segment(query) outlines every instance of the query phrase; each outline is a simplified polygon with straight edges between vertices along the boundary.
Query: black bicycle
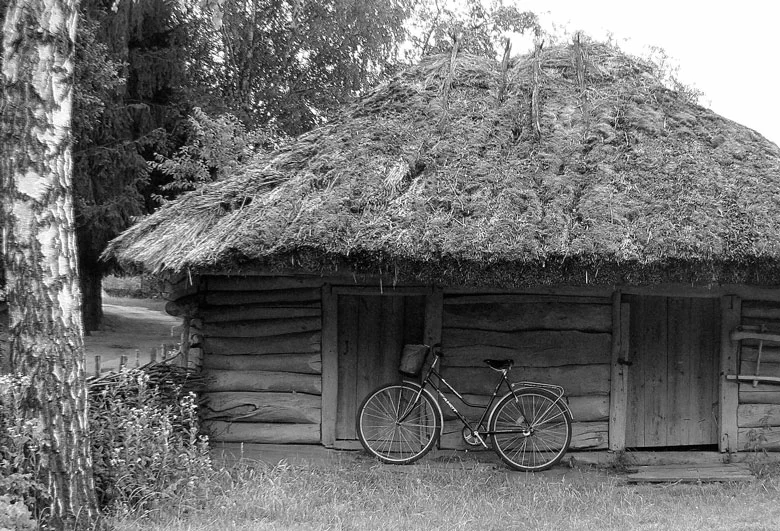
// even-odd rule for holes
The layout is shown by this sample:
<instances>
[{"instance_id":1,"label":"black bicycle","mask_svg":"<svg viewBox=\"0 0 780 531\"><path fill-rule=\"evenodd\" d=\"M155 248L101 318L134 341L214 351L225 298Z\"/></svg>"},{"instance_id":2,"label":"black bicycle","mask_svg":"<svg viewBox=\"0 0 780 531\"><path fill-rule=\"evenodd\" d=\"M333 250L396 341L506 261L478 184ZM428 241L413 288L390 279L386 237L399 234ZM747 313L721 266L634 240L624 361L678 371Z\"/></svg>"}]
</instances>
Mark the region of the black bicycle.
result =
<instances>
[{"instance_id":1,"label":"black bicycle","mask_svg":"<svg viewBox=\"0 0 780 531\"><path fill-rule=\"evenodd\" d=\"M468 406L478 408L483 406L471 404L440 375L438 368L442 355L439 346L432 348L426 345L406 345L399 370L406 376L418 376L430 351L435 357L427 370L421 384L409 381L381 386L367 396L359 407L356 422L358 436L364 448L382 462L394 464L409 464L419 459L432 449L441 434L443 426L443 415L439 402L429 389L435 390L436 394L454 413L463 425L462 436L469 446L488 448L488 441L492 441L492 448L509 467L523 471L540 471L548 469L560 461L570 445L572 434L572 415L564 397L564 390L561 386L525 381L511 384L506 376L513 366L512 359L485 360L486 365L501 375L479 420L474 423L465 418L444 394L443 387ZM492 407L503 385L509 390Z\"/></svg>"}]
</instances>

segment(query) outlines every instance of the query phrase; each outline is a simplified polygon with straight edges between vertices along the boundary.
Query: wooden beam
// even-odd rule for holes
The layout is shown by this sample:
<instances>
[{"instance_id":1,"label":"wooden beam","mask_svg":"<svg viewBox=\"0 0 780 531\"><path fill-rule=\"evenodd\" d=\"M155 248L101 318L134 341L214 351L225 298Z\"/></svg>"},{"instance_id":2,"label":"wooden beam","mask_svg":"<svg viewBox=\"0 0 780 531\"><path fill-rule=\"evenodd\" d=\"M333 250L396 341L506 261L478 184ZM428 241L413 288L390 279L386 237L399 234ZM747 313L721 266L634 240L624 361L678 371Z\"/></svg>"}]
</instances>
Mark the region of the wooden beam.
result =
<instances>
[{"instance_id":1,"label":"wooden beam","mask_svg":"<svg viewBox=\"0 0 780 531\"><path fill-rule=\"evenodd\" d=\"M337 406L338 402L338 330L337 325L338 303L338 296L332 291L331 286L327 285L322 288L322 419L321 423L322 429L321 443L325 446L331 448L335 446L336 438Z\"/></svg>"},{"instance_id":2,"label":"wooden beam","mask_svg":"<svg viewBox=\"0 0 780 531\"><path fill-rule=\"evenodd\" d=\"M295 373L321 374L322 370L321 357L319 353L292 353L288 354L248 355L230 355L210 354L203 359L203 369L211 369L241 371L277 371Z\"/></svg>"},{"instance_id":3,"label":"wooden beam","mask_svg":"<svg viewBox=\"0 0 780 531\"><path fill-rule=\"evenodd\" d=\"M434 345L442 342L443 299L443 294L441 290L437 289L427 295L425 304L424 331L424 342L428 345Z\"/></svg>"},{"instance_id":4,"label":"wooden beam","mask_svg":"<svg viewBox=\"0 0 780 531\"><path fill-rule=\"evenodd\" d=\"M251 291L284 290L302 288L320 288L323 283L323 279L319 277L271 276L240 276L208 276L204 278L208 291Z\"/></svg>"},{"instance_id":5,"label":"wooden beam","mask_svg":"<svg viewBox=\"0 0 780 531\"><path fill-rule=\"evenodd\" d=\"M207 369L202 372L207 392L230 391L259 391L298 392L319 395L321 394L321 375L270 371L240 371Z\"/></svg>"},{"instance_id":6,"label":"wooden beam","mask_svg":"<svg viewBox=\"0 0 780 531\"><path fill-rule=\"evenodd\" d=\"M613 299L612 322L612 354L610 400L609 432L609 449L615 451L621 451L625 449L628 395L628 363L630 319L630 305L622 302L622 295L620 291L616 291Z\"/></svg>"},{"instance_id":7,"label":"wooden beam","mask_svg":"<svg viewBox=\"0 0 780 531\"><path fill-rule=\"evenodd\" d=\"M277 444L317 444L320 440L320 424L314 424L251 423L215 421L203 421L203 428L209 435L211 441L218 442L264 443Z\"/></svg>"},{"instance_id":8,"label":"wooden beam","mask_svg":"<svg viewBox=\"0 0 780 531\"><path fill-rule=\"evenodd\" d=\"M768 341L776 343L780 343L780 334L776 333L763 332L750 330L745 330L739 329L731 332L731 340L734 341L749 340L764 341Z\"/></svg>"},{"instance_id":9,"label":"wooden beam","mask_svg":"<svg viewBox=\"0 0 780 531\"><path fill-rule=\"evenodd\" d=\"M732 331L740 325L741 319L741 299L737 296L723 296L721 300L721 341L720 374L719 417L720 434L719 447L721 452L732 453L738 451L738 438L737 415L739 387L738 383L729 379L728 376L734 376L738 374L738 352L739 344L732 339Z\"/></svg>"},{"instance_id":10,"label":"wooden beam","mask_svg":"<svg viewBox=\"0 0 780 531\"><path fill-rule=\"evenodd\" d=\"M321 418L321 401L319 396L302 393L258 392L217 392L205 394L206 403L203 407L203 418L209 420L222 420L236 422L259 422L305 424L320 424Z\"/></svg>"}]
</instances>

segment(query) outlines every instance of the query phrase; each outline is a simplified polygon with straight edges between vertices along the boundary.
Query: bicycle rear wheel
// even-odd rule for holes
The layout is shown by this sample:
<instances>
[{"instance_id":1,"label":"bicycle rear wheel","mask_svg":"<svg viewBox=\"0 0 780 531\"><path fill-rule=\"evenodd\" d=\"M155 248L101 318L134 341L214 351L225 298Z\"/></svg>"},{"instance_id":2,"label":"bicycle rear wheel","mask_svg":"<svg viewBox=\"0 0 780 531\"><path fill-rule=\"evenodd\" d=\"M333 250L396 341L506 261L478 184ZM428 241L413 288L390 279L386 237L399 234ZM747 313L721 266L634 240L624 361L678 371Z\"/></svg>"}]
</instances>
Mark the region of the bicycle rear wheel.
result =
<instances>
[{"instance_id":1,"label":"bicycle rear wheel","mask_svg":"<svg viewBox=\"0 0 780 531\"><path fill-rule=\"evenodd\" d=\"M406 384L394 384L380 387L368 395L359 407L356 422L356 429L363 447L382 462L394 464L407 464L418 460L432 448L439 436L441 421L438 411L430 394L419 387Z\"/></svg>"},{"instance_id":2,"label":"bicycle rear wheel","mask_svg":"<svg viewBox=\"0 0 780 531\"><path fill-rule=\"evenodd\" d=\"M491 419L489 430L492 436L494 449L504 462L512 468L523 471L540 471L548 469L560 461L568 448L572 438L572 421L570 413L553 392L538 388L523 390L505 395L496 406Z\"/></svg>"}]
</instances>

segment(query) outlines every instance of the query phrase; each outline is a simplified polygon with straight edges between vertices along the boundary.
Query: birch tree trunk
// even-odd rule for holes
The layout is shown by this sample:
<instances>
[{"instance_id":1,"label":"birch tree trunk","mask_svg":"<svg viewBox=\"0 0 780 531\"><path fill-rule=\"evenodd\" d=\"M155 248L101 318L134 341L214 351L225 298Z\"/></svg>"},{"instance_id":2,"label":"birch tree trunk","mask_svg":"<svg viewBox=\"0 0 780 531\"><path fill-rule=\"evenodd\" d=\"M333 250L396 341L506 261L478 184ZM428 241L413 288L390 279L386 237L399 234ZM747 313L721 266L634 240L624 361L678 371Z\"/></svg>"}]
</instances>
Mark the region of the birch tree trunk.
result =
<instances>
[{"instance_id":1,"label":"birch tree trunk","mask_svg":"<svg viewBox=\"0 0 780 531\"><path fill-rule=\"evenodd\" d=\"M46 456L42 479L48 487L51 500L48 515L50 527L54 529L92 529L98 519L87 425L87 398L72 194L70 130L75 36L77 17L76 0L8 0L3 32L2 95L0 128L1 223L3 231L3 261L5 266L9 312L9 345L11 370L31 379L27 414L43 428L42 440L37 442Z\"/></svg>"}]
</instances>

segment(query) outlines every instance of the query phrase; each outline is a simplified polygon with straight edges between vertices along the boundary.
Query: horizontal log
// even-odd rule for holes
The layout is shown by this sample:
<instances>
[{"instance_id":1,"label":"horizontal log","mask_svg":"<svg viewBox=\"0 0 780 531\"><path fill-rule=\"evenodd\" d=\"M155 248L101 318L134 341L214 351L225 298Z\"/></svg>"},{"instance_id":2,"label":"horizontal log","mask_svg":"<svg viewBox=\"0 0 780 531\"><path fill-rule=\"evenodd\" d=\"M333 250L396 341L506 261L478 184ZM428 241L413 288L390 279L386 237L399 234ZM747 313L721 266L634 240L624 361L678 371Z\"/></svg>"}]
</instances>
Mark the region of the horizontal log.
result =
<instances>
[{"instance_id":1,"label":"horizontal log","mask_svg":"<svg viewBox=\"0 0 780 531\"><path fill-rule=\"evenodd\" d=\"M321 374L322 368L321 355L317 353L294 353L288 354L248 355L227 355L209 354L203 358L203 368L234 371L278 371L296 373Z\"/></svg>"},{"instance_id":2,"label":"horizontal log","mask_svg":"<svg viewBox=\"0 0 780 531\"><path fill-rule=\"evenodd\" d=\"M740 365L740 375L754 375L758 372L762 376L767 376L780 377L780 363L774 363L766 362L762 357L760 366L754 361L743 361Z\"/></svg>"},{"instance_id":3,"label":"horizontal log","mask_svg":"<svg viewBox=\"0 0 780 531\"><path fill-rule=\"evenodd\" d=\"M317 375L271 371L236 371L207 369L202 372L207 392L232 391L270 391L307 393L321 395L321 376Z\"/></svg>"},{"instance_id":4,"label":"horizontal log","mask_svg":"<svg viewBox=\"0 0 780 531\"><path fill-rule=\"evenodd\" d=\"M738 431L738 449L744 451L756 451L760 450L771 451L780 451L780 429L774 428L769 429L761 428L740 428Z\"/></svg>"},{"instance_id":5,"label":"horizontal log","mask_svg":"<svg viewBox=\"0 0 780 531\"><path fill-rule=\"evenodd\" d=\"M512 358L518 366L553 366L577 364L609 363L611 359L611 334L603 333L588 333L573 331L533 331L513 333L456 329L443 329L442 342L446 363L451 366L480 366L484 358Z\"/></svg>"},{"instance_id":6,"label":"horizontal log","mask_svg":"<svg viewBox=\"0 0 780 531\"><path fill-rule=\"evenodd\" d=\"M200 286L199 277L195 276L191 277L184 275L175 280L165 282L163 288L166 300L171 301L177 301L183 298L197 293Z\"/></svg>"},{"instance_id":7,"label":"horizontal log","mask_svg":"<svg viewBox=\"0 0 780 531\"><path fill-rule=\"evenodd\" d=\"M591 450L606 449L608 441L608 422L574 422L572 428L572 440L570 446L570 450ZM440 446L443 449L448 449L461 450L473 448L466 444L462 437L462 431L463 427L460 421L445 421L444 427L441 439Z\"/></svg>"},{"instance_id":8,"label":"horizontal log","mask_svg":"<svg viewBox=\"0 0 780 531\"><path fill-rule=\"evenodd\" d=\"M274 303L316 302L321 300L321 289L292 289L290 290L260 291L206 291L205 300L206 305L222 306L231 305Z\"/></svg>"},{"instance_id":9,"label":"horizontal log","mask_svg":"<svg viewBox=\"0 0 780 531\"><path fill-rule=\"evenodd\" d=\"M236 423L231 423L223 421L204 421L202 425L205 432L210 435L210 440L216 442L234 442L280 444L316 444L320 442L320 424Z\"/></svg>"},{"instance_id":10,"label":"horizontal log","mask_svg":"<svg viewBox=\"0 0 780 531\"><path fill-rule=\"evenodd\" d=\"M194 315L198 308L198 302L197 295L191 295L179 299L175 301L168 301L165 305L164 309L167 314L175 317L190 316Z\"/></svg>"},{"instance_id":11,"label":"horizontal log","mask_svg":"<svg viewBox=\"0 0 780 531\"><path fill-rule=\"evenodd\" d=\"M287 318L275 319L251 320L211 323L207 322L203 324L202 334L206 337L232 337L261 338L289 334L321 331L322 323L320 316L314 317Z\"/></svg>"},{"instance_id":12,"label":"horizontal log","mask_svg":"<svg viewBox=\"0 0 780 531\"><path fill-rule=\"evenodd\" d=\"M607 449L608 445L608 422L574 422L572 440L570 450L594 450Z\"/></svg>"},{"instance_id":13,"label":"horizontal log","mask_svg":"<svg viewBox=\"0 0 780 531\"><path fill-rule=\"evenodd\" d=\"M775 320L780 321L780 307L776 303L760 301L742 301L742 317L745 318L763 320Z\"/></svg>"},{"instance_id":14,"label":"horizontal log","mask_svg":"<svg viewBox=\"0 0 780 531\"><path fill-rule=\"evenodd\" d=\"M285 290L305 288L320 288L323 284L323 280L321 277L269 276L224 276L215 275L204 277L204 284L206 289L210 291L255 291L278 290Z\"/></svg>"},{"instance_id":15,"label":"horizontal log","mask_svg":"<svg viewBox=\"0 0 780 531\"><path fill-rule=\"evenodd\" d=\"M463 304L467 305L491 303L502 304L560 303L573 304L598 304L611 305L611 291L606 291L604 295L548 294L522 294L518 293L508 294L503 289L497 292L473 293L472 289L467 290L471 293L458 293L457 289L448 288L445 293L444 300L445 306Z\"/></svg>"},{"instance_id":16,"label":"horizontal log","mask_svg":"<svg viewBox=\"0 0 780 531\"><path fill-rule=\"evenodd\" d=\"M229 355L234 354L276 354L310 352L319 352L321 348L321 332L310 332L308 333L292 334L259 338L214 338L206 337L202 338L202 344L206 353Z\"/></svg>"},{"instance_id":17,"label":"horizontal log","mask_svg":"<svg viewBox=\"0 0 780 531\"><path fill-rule=\"evenodd\" d=\"M567 396L608 395L610 387L610 365L606 364L596 365L568 366L544 368L530 368L512 371L512 381L533 381L564 386ZM461 368L449 367L444 370L443 375L451 385L461 393L478 394L491 394L497 381L497 373L489 368Z\"/></svg>"},{"instance_id":18,"label":"horizontal log","mask_svg":"<svg viewBox=\"0 0 780 531\"><path fill-rule=\"evenodd\" d=\"M280 319L306 317L318 317L322 315L319 303L290 303L282 306L271 306L267 304L241 305L229 307L205 308L199 312L203 320L208 323L213 323L231 321L238 321L262 319Z\"/></svg>"},{"instance_id":19,"label":"horizontal log","mask_svg":"<svg viewBox=\"0 0 780 531\"><path fill-rule=\"evenodd\" d=\"M749 340L757 342L758 341L763 341L775 343L780 343L780 333L772 332L765 332L749 330L736 330L731 332L730 336L732 341L740 341Z\"/></svg>"},{"instance_id":20,"label":"horizontal log","mask_svg":"<svg viewBox=\"0 0 780 531\"><path fill-rule=\"evenodd\" d=\"M755 389L751 384L740 384L739 389L739 404L780 404L780 385L759 384Z\"/></svg>"},{"instance_id":21,"label":"horizontal log","mask_svg":"<svg viewBox=\"0 0 780 531\"><path fill-rule=\"evenodd\" d=\"M612 327L611 313L612 309L610 305L600 304L572 304L571 303L482 303L467 305L444 305L443 326L447 328L455 328L509 332L525 330L572 330L594 332L610 332Z\"/></svg>"},{"instance_id":22,"label":"horizontal log","mask_svg":"<svg viewBox=\"0 0 780 531\"><path fill-rule=\"evenodd\" d=\"M321 396L298 393L260 392L217 392L205 394L206 402L202 409L204 419L213 420L224 420L236 422L261 422L303 424L319 424L321 420Z\"/></svg>"},{"instance_id":23,"label":"horizontal log","mask_svg":"<svg viewBox=\"0 0 780 531\"><path fill-rule=\"evenodd\" d=\"M567 402L575 420L583 422L592 421L604 421L609 419L609 397L605 395L593 395L589 396L567 396ZM453 395L447 393L447 397L466 418L471 421L479 420L484 410L484 406L489 402L490 395L465 395L464 398L477 407L469 406L462 403ZM443 401L441 405L445 420L453 420L458 418ZM502 397L498 396L494 402L494 406Z\"/></svg>"},{"instance_id":24,"label":"horizontal log","mask_svg":"<svg viewBox=\"0 0 780 531\"><path fill-rule=\"evenodd\" d=\"M762 365L765 363L780 363L780 347L773 347L764 345L761 351L761 361ZM758 357L758 346L753 346L743 344L741 350L741 361L756 361Z\"/></svg>"},{"instance_id":25,"label":"horizontal log","mask_svg":"<svg viewBox=\"0 0 780 531\"><path fill-rule=\"evenodd\" d=\"M742 404L738 406L737 415L737 423L739 428L764 427L780 427L780 405L760 404Z\"/></svg>"}]
</instances>

